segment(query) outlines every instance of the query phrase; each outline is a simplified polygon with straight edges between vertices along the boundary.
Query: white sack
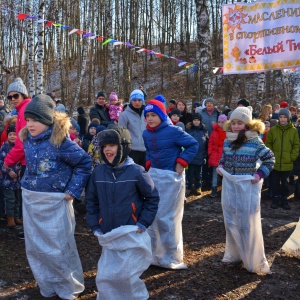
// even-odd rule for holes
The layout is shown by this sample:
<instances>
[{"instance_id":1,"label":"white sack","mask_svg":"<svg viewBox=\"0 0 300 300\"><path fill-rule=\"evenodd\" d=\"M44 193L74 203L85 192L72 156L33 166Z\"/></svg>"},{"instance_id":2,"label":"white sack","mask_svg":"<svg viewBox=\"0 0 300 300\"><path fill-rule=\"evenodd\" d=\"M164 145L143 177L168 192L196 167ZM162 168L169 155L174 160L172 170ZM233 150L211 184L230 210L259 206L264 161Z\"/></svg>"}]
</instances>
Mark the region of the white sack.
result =
<instances>
[{"instance_id":1,"label":"white sack","mask_svg":"<svg viewBox=\"0 0 300 300\"><path fill-rule=\"evenodd\" d=\"M300 259L300 218L293 233L292 234L282 247L283 250L289 255L297 258Z\"/></svg>"},{"instance_id":2,"label":"white sack","mask_svg":"<svg viewBox=\"0 0 300 300\"><path fill-rule=\"evenodd\" d=\"M225 252L223 262L227 262L231 263L243 261L245 267L249 272L260 273L270 273L270 269L264 253L264 246L261 223L260 205L261 191L263 180L256 184L252 184L251 180L256 179L250 175L231 175L221 168L223 176L222 189L222 204L226 233L226 241Z\"/></svg>"},{"instance_id":3,"label":"white sack","mask_svg":"<svg viewBox=\"0 0 300 300\"><path fill-rule=\"evenodd\" d=\"M50 297L57 295L63 299L75 299L84 289L84 279L83 272L74 237L75 223L74 212L72 202L64 200L65 193L50 193L36 192L22 189L23 205L23 215L26 253L28 261L41 293L45 297Z\"/></svg>"},{"instance_id":4,"label":"white sack","mask_svg":"<svg viewBox=\"0 0 300 300\"><path fill-rule=\"evenodd\" d=\"M184 209L185 187L185 175L184 171L180 176L177 172L166 170L162 170L154 168L150 168L149 173L159 193L160 199L156 216L152 225L148 228L148 232L151 238L153 259L152 264L155 265L166 268L177 269L183 269L188 267L183 262L183 246L182 225L182 221Z\"/></svg>"},{"instance_id":5,"label":"white sack","mask_svg":"<svg viewBox=\"0 0 300 300\"><path fill-rule=\"evenodd\" d=\"M103 235L96 232L95 234L98 238L99 243L102 247L102 253L98 263L98 270L96 278L96 283L98 290L97 300L112 300L123 300L127 299L134 300L139 300L148 299L149 295L146 287L144 283L140 278L142 274L150 265L152 257L151 248L151 241L147 232L139 233L136 232L139 227L132 225L125 225L117 228Z\"/></svg>"}]
</instances>

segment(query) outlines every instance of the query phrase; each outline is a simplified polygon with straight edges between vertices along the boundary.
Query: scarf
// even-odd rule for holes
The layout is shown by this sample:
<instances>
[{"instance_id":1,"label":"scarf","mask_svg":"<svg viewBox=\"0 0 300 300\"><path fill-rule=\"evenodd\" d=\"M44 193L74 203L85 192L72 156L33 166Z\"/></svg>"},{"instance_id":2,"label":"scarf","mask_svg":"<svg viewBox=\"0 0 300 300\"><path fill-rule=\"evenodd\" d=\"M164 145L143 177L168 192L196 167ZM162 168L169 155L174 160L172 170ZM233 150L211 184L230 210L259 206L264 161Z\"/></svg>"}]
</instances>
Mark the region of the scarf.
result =
<instances>
[{"instance_id":1,"label":"scarf","mask_svg":"<svg viewBox=\"0 0 300 300\"><path fill-rule=\"evenodd\" d=\"M248 131L245 132L245 133L247 140L250 140L255 138L258 137L258 133L257 132L248 130ZM229 141L235 141L237 139L238 135L238 133L228 132L226 132L226 136Z\"/></svg>"}]
</instances>

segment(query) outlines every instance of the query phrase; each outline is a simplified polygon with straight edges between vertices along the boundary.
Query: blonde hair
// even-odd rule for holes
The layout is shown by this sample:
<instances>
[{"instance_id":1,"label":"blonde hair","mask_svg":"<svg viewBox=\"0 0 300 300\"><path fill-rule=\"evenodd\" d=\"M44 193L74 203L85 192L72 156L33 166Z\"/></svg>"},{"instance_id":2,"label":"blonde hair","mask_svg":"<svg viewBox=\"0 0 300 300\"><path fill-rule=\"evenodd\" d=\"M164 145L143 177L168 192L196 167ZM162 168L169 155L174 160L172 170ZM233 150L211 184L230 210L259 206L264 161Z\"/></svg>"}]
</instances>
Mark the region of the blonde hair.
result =
<instances>
[{"instance_id":1,"label":"blonde hair","mask_svg":"<svg viewBox=\"0 0 300 300\"><path fill-rule=\"evenodd\" d=\"M267 105L264 105L262 109L260 114L259 115L259 119L264 122L265 121L269 120L270 119L270 115L272 112L272 106L269 104L265 104Z\"/></svg>"}]
</instances>

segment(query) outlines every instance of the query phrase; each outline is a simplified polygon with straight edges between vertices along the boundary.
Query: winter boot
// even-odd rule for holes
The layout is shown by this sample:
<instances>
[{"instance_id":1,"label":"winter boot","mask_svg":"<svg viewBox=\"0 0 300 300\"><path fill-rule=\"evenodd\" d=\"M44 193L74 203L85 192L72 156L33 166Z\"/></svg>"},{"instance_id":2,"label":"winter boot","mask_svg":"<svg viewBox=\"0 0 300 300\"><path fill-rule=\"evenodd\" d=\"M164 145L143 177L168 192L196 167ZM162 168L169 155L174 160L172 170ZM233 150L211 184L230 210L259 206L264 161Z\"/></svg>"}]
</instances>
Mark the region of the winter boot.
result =
<instances>
[{"instance_id":1,"label":"winter boot","mask_svg":"<svg viewBox=\"0 0 300 300\"><path fill-rule=\"evenodd\" d=\"M290 210L291 208L288 203L287 197L282 197L281 204L282 208L285 210Z\"/></svg>"},{"instance_id":2,"label":"winter boot","mask_svg":"<svg viewBox=\"0 0 300 300\"><path fill-rule=\"evenodd\" d=\"M23 225L23 223L22 219L15 219L16 226L17 225Z\"/></svg>"},{"instance_id":3,"label":"winter boot","mask_svg":"<svg viewBox=\"0 0 300 300\"><path fill-rule=\"evenodd\" d=\"M14 216L7 216L7 224L8 228L12 229L13 228L16 226L14 218Z\"/></svg>"},{"instance_id":4,"label":"winter boot","mask_svg":"<svg viewBox=\"0 0 300 300\"><path fill-rule=\"evenodd\" d=\"M201 195L201 188L199 188L195 190L195 195Z\"/></svg>"},{"instance_id":5,"label":"winter boot","mask_svg":"<svg viewBox=\"0 0 300 300\"><path fill-rule=\"evenodd\" d=\"M212 191L210 195L208 196L212 198L218 197L217 196L217 187L212 187Z\"/></svg>"},{"instance_id":6,"label":"winter boot","mask_svg":"<svg viewBox=\"0 0 300 300\"><path fill-rule=\"evenodd\" d=\"M278 207L280 204L280 196L274 196L272 202L271 206L269 206L273 209L278 209Z\"/></svg>"}]
</instances>

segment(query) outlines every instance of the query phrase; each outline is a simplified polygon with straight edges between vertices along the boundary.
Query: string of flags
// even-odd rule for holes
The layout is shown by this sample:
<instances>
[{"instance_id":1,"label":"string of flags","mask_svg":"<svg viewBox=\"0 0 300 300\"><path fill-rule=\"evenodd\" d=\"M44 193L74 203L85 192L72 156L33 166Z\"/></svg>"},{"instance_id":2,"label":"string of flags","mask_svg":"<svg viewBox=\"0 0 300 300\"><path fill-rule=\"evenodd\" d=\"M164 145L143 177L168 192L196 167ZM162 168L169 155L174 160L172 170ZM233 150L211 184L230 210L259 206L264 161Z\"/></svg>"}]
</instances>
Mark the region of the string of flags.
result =
<instances>
[{"instance_id":1,"label":"string of flags","mask_svg":"<svg viewBox=\"0 0 300 300\"><path fill-rule=\"evenodd\" d=\"M132 44L128 41L124 42L116 40L117 39L107 38L101 35L96 34L92 32L88 32L84 30L76 28L72 28L71 26L53 22L53 21L42 19L37 16L24 13L20 13L14 10L7 8L2 8L2 12L5 13L11 12L15 13L17 19L21 21L28 19L34 20L38 23L45 23L45 26L48 27L54 26L55 27L59 27L62 29L70 29L67 35L77 34L82 35L82 38L88 38L96 40L101 41L103 46L107 44L111 43L115 46L125 46L130 48L138 53L142 53L143 52L149 55L154 55L159 58L163 57L173 59L178 63L178 67L183 67L186 69L182 71L189 69L193 73L198 70L198 65L193 63L188 62L175 57L176 56L171 56L153 51L142 47L136 46ZM218 69L217 67L213 69Z\"/></svg>"}]
</instances>

